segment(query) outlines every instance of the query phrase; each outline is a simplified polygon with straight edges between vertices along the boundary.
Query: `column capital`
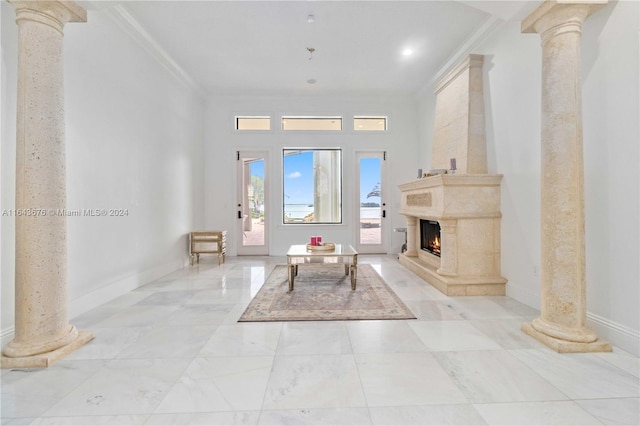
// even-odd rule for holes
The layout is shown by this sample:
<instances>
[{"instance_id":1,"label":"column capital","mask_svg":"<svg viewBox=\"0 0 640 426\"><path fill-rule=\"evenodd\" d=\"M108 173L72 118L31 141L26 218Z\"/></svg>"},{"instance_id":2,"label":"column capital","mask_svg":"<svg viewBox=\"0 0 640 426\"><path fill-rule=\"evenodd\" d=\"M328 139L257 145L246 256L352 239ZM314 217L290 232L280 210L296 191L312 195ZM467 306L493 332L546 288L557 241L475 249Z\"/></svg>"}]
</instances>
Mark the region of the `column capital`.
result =
<instances>
[{"instance_id":1,"label":"column capital","mask_svg":"<svg viewBox=\"0 0 640 426\"><path fill-rule=\"evenodd\" d=\"M600 8L608 3L608 0L546 0L521 22L521 32L526 33L543 33L555 27L563 27L569 24L578 25L578 29L581 27L582 23L587 17Z\"/></svg>"},{"instance_id":2,"label":"column capital","mask_svg":"<svg viewBox=\"0 0 640 426\"><path fill-rule=\"evenodd\" d=\"M86 10L74 1L46 0L6 0L15 7L16 15L16 22L23 20L29 20L39 22L52 27L61 32L65 24L69 22L87 22L87 14Z\"/></svg>"}]
</instances>

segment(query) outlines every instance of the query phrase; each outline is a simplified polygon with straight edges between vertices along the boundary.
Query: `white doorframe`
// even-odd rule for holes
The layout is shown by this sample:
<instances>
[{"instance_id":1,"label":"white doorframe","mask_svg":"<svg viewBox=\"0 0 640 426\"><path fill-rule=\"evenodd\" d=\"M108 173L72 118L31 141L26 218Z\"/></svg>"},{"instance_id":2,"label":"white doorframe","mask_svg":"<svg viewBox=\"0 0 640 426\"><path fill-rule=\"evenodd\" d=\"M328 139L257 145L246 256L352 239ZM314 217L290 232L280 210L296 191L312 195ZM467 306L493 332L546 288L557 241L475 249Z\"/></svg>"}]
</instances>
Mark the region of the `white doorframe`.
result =
<instances>
[{"instance_id":1,"label":"white doorframe","mask_svg":"<svg viewBox=\"0 0 640 426\"><path fill-rule=\"evenodd\" d=\"M236 246L238 255L269 255L269 218L270 214L268 210L269 202L269 180L268 176L269 164L269 151L247 151L237 151L237 172L236 185L237 189L236 214ZM263 209L263 217L256 217L259 213L255 211L255 206L252 201L251 170L252 164L258 165L262 163L263 177L262 191L263 197L262 203Z\"/></svg>"},{"instance_id":2,"label":"white doorframe","mask_svg":"<svg viewBox=\"0 0 640 426\"><path fill-rule=\"evenodd\" d=\"M355 156L356 165L355 170L356 194L355 219L354 223L356 227L355 233L356 249L359 253L387 253L387 224L388 211L386 203L385 187L386 179L386 151L356 151ZM369 166L379 162L379 175L363 178L362 174L371 168L362 170L363 160L370 159ZM376 202L380 206L377 211L372 208L361 209L361 203L369 199L367 195L376 193L380 196L371 195L371 202Z\"/></svg>"}]
</instances>

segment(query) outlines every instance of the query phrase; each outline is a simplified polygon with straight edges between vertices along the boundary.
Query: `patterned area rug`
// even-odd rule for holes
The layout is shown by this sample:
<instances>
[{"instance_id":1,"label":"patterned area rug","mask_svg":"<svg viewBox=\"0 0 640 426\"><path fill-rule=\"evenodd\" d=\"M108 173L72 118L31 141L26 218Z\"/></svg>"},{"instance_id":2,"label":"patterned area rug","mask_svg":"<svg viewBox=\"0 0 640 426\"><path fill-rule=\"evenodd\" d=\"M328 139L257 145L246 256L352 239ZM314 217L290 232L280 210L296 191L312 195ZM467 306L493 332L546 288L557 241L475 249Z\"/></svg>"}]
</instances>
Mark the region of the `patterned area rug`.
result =
<instances>
[{"instance_id":1,"label":"patterned area rug","mask_svg":"<svg viewBox=\"0 0 640 426\"><path fill-rule=\"evenodd\" d=\"M416 319L413 314L378 274L371 265L365 264L358 265L357 289L352 291L349 277L344 274L343 264L333 265L304 264L299 266L298 275L295 280L295 287L293 292L288 291L287 265L277 265L239 320L239 322L266 321L312 321L331 320Z\"/></svg>"}]
</instances>

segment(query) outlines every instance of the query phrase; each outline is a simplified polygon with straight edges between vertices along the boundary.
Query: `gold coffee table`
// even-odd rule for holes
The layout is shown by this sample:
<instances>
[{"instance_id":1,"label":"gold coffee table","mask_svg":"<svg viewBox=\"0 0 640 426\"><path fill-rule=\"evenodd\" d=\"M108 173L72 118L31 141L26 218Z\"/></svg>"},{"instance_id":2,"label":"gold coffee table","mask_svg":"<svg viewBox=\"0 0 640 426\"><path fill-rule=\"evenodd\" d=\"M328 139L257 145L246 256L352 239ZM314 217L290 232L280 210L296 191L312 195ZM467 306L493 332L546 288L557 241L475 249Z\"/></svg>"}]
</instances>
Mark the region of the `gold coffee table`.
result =
<instances>
[{"instance_id":1,"label":"gold coffee table","mask_svg":"<svg viewBox=\"0 0 640 426\"><path fill-rule=\"evenodd\" d=\"M291 245L287 253L289 291L293 291L295 278L298 272L298 265L306 263L317 263L326 264L328 260L334 260L331 264L340 263L344 264L345 270L345 276L350 274L352 291L356 289L357 275L357 253L353 247L349 245L335 244L334 250L309 250L306 245Z\"/></svg>"}]
</instances>

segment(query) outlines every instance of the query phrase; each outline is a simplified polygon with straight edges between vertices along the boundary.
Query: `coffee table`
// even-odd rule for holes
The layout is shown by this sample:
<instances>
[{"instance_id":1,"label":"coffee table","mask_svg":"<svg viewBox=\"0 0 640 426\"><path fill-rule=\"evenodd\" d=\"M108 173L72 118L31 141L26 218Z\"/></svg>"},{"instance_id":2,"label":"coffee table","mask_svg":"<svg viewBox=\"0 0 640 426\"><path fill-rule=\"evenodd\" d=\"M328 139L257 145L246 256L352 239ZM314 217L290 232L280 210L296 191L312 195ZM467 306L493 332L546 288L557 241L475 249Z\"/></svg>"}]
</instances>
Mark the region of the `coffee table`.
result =
<instances>
[{"instance_id":1,"label":"coffee table","mask_svg":"<svg viewBox=\"0 0 640 426\"><path fill-rule=\"evenodd\" d=\"M352 291L356 289L357 275L357 258L358 254L351 245L335 244L335 250L308 250L306 245L291 245L287 253L288 274L289 284L289 291L293 291L295 278L298 273L298 264L313 263L328 264L343 263L345 268L345 275L350 275ZM332 262L327 262L327 260L332 260Z\"/></svg>"}]
</instances>

